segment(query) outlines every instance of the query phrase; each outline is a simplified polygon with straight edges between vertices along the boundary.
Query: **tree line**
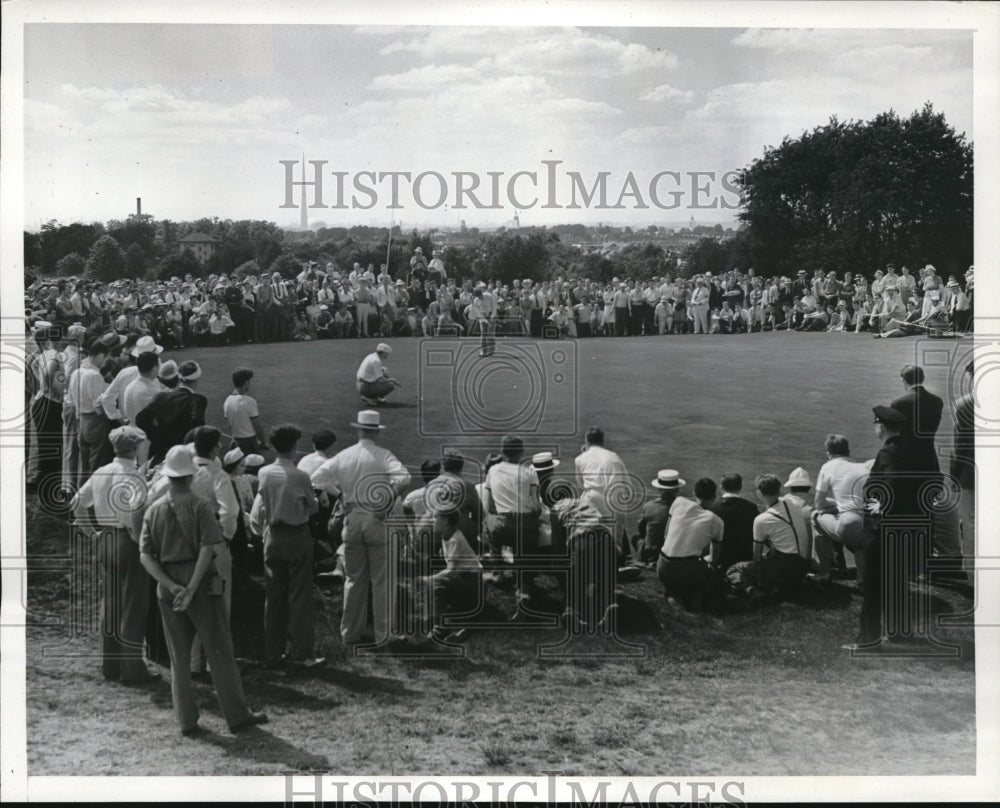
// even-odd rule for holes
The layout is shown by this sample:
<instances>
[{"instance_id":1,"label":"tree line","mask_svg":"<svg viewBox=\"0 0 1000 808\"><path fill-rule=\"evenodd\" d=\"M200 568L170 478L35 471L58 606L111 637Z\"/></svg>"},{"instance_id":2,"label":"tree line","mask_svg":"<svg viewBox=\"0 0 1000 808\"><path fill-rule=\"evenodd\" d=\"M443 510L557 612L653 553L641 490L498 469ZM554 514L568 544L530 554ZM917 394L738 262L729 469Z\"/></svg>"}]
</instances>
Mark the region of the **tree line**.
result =
<instances>
[{"instance_id":1,"label":"tree line","mask_svg":"<svg viewBox=\"0 0 1000 808\"><path fill-rule=\"evenodd\" d=\"M743 197L739 230L727 236L719 226L678 251L651 239L662 233L653 225L613 244L584 249L563 240L588 236L585 225L462 232L460 243L448 247L445 258L450 276L491 278L508 283L516 278L546 279L573 274L605 282L616 276L642 279L664 275L688 277L701 273L754 268L757 275L794 275L798 269L860 273L869 276L890 261L916 267L930 262L946 273L959 272L973 261L973 147L929 104L904 119L891 110L868 121L839 121L836 117L797 138L788 137L749 164L738 178ZM428 257L435 244L449 239L433 230L408 232L371 227L320 228L311 239L292 238L271 221L203 219L188 222L131 218L121 221L43 225L39 234L24 233L26 277L84 275L109 282L124 277L154 279L171 276L278 272L287 277L298 273L303 261L333 262L340 267L388 263L391 272L402 272L418 245ZM215 254L202 265L178 240L190 232L202 232L218 240ZM612 239L615 231L605 226L598 237Z\"/></svg>"}]
</instances>

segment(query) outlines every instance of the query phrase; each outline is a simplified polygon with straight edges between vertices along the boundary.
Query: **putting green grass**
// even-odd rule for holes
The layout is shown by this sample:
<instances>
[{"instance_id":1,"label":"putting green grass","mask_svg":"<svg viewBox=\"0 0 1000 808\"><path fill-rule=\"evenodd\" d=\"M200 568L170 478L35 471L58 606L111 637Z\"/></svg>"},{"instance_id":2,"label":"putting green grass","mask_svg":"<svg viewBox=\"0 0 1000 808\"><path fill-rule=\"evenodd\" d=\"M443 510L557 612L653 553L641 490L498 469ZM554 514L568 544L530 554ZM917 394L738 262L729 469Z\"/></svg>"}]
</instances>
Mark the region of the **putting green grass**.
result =
<instances>
[{"instance_id":1,"label":"putting green grass","mask_svg":"<svg viewBox=\"0 0 1000 808\"><path fill-rule=\"evenodd\" d=\"M757 334L542 341L499 340L497 356L478 359L478 340L389 339L393 352L386 364L403 386L392 393L382 411L384 444L415 472L424 458L439 457L443 446L464 446L477 461L498 447L500 435L511 429L524 437L529 449L550 450L569 462L579 451L587 426L600 425L606 432L606 446L620 454L631 472L648 485L660 468L677 468L688 482L732 471L742 474L748 487L755 475L766 471L784 475L801 465L814 477L824 460L823 441L830 431L847 435L856 458L873 458L880 444L873 432L871 406L889 401L903 392L898 373L901 365L919 360L927 370L927 387L948 399L957 386L972 342L916 339L874 340L868 334ZM318 428L333 429L342 448L355 440L350 424L363 404L353 384L360 360L375 348L378 340L340 340L182 350L172 358L198 360L204 372L198 390L209 398L208 422L226 429L221 405L231 390L230 372L242 364L255 370L250 392L258 401L265 426L288 420L299 425L305 434L300 451L311 451L307 437ZM947 406L937 442L944 447L952 432L951 411Z\"/></svg>"}]
</instances>

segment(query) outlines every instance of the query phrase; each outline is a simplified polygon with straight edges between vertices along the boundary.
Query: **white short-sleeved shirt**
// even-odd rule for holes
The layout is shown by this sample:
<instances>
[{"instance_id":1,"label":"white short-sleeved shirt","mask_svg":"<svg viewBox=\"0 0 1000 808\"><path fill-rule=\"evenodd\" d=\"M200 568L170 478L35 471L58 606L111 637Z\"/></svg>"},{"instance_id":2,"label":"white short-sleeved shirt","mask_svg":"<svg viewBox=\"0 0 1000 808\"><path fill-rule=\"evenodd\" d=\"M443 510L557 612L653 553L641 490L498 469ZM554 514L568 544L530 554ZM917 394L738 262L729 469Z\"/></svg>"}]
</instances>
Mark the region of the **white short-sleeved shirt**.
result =
<instances>
[{"instance_id":1,"label":"white short-sleeved shirt","mask_svg":"<svg viewBox=\"0 0 1000 808\"><path fill-rule=\"evenodd\" d=\"M526 513L538 509L532 494L532 488L538 488L538 475L531 466L502 461L491 467L487 473L484 488L489 493L498 513Z\"/></svg>"},{"instance_id":2,"label":"white short-sleeved shirt","mask_svg":"<svg viewBox=\"0 0 1000 808\"><path fill-rule=\"evenodd\" d=\"M670 508L668 526L661 553L669 557L676 558L704 555L710 547L711 542L722 540L724 524L720 516L705 509L698 503L685 497L677 497Z\"/></svg>"},{"instance_id":3,"label":"white short-sleeved shirt","mask_svg":"<svg viewBox=\"0 0 1000 808\"><path fill-rule=\"evenodd\" d=\"M839 512L861 512L864 508L863 488L868 475L868 470L864 463L845 457L835 457L826 462L821 468L817 477L816 490L829 496L833 499Z\"/></svg>"},{"instance_id":4,"label":"white short-sleeved shirt","mask_svg":"<svg viewBox=\"0 0 1000 808\"><path fill-rule=\"evenodd\" d=\"M233 392L225 401L223 407L224 415L230 426L233 438L247 438L254 437L256 433L251 419L259 416L257 402L253 397Z\"/></svg>"},{"instance_id":5,"label":"white short-sleeved shirt","mask_svg":"<svg viewBox=\"0 0 1000 808\"><path fill-rule=\"evenodd\" d=\"M358 380L368 382L373 382L381 378L385 375L385 371L382 361L377 352L373 352L364 358L357 372L356 376Z\"/></svg>"},{"instance_id":6,"label":"white short-sleeved shirt","mask_svg":"<svg viewBox=\"0 0 1000 808\"><path fill-rule=\"evenodd\" d=\"M800 546L804 549L808 543L808 530L804 516L797 504L786 497L782 497L778 501L755 518L753 526L753 539L755 543L761 543L781 553L801 555Z\"/></svg>"}]
</instances>

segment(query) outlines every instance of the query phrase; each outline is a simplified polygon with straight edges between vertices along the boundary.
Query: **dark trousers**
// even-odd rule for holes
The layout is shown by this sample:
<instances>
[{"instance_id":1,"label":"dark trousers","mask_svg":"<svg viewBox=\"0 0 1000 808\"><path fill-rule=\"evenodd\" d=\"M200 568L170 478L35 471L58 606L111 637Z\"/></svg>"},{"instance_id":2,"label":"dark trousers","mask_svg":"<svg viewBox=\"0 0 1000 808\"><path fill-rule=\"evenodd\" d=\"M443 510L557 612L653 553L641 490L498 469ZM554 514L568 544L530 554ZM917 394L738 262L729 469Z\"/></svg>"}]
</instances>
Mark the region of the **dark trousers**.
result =
<instances>
[{"instance_id":1,"label":"dark trousers","mask_svg":"<svg viewBox=\"0 0 1000 808\"><path fill-rule=\"evenodd\" d=\"M85 478L90 476L96 469L110 461L109 453L113 458L113 451L108 440L108 436L110 432L110 422L103 414L95 413L81 414L79 425L78 440L80 451L81 470Z\"/></svg>"},{"instance_id":2,"label":"dark trousers","mask_svg":"<svg viewBox=\"0 0 1000 808\"><path fill-rule=\"evenodd\" d=\"M539 547L539 519L537 513L505 513L488 515L484 524L484 531L486 543L494 555L499 557L503 546L512 547L516 566L520 562L527 566L540 565L543 556ZM524 589L532 589L538 572L525 569L519 576Z\"/></svg>"},{"instance_id":3,"label":"dark trousers","mask_svg":"<svg viewBox=\"0 0 1000 808\"><path fill-rule=\"evenodd\" d=\"M30 410L31 418L35 428L35 435L38 445L38 475L36 481L39 493L39 500L43 507L54 507L57 503L54 493L61 481L63 447L62 432L63 428L61 403L43 396L32 402Z\"/></svg>"},{"instance_id":4,"label":"dark trousers","mask_svg":"<svg viewBox=\"0 0 1000 808\"><path fill-rule=\"evenodd\" d=\"M240 438L233 437L233 444L241 449L245 455L256 453L259 451L259 444L258 439L255 435L250 437Z\"/></svg>"},{"instance_id":5,"label":"dark trousers","mask_svg":"<svg viewBox=\"0 0 1000 808\"><path fill-rule=\"evenodd\" d=\"M530 315L529 328L530 336L537 338L541 337L543 325L543 313L541 309L532 309Z\"/></svg>"},{"instance_id":6,"label":"dark trousers","mask_svg":"<svg viewBox=\"0 0 1000 808\"><path fill-rule=\"evenodd\" d=\"M144 678L148 674L143 659L143 643L149 598L150 578L140 562L139 546L125 529L104 528L98 538L103 587L101 615L102 623L102 672L105 678L127 682Z\"/></svg>"},{"instance_id":7,"label":"dark trousers","mask_svg":"<svg viewBox=\"0 0 1000 808\"><path fill-rule=\"evenodd\" d=\"M239 670L235 660L231 633L222 595L206 595L201 586L184 612L175 612L171 602L157 599L171 662L171 685L174 708L181 730L192 729L197 723L200 714L191 682L190 663L192 643L197 634L207 655L210 670L224 717L230 727L243 723L250 715L246 704Z\"/></svg>"},{"instance_id":8,"label":"dark trousers","mask_svg":"<svg viewBox=\"0 0 1000 808\"><path fill-rule=\"evenodd\" d=\"M626 307L616 307L615 310L614 320L615 336L627 336L629 333L630 318L629 309Z\"/></svg>"},{"instance_id":9,"label":"dark trousers","mask_svg":"<svg viewBox=\"0 0 1000 808\"><path fill-rule=\"evenodd\" d=\"M929 615L926 611L928 604L927 597L920 594L911 597L909 582L925 571L928 548L927 528L904 532L884 527L864 552L864 590L858 644L877 643L883 636L893 639L905 637L926 637L929 633Z\"/></svg>"},{"instance_id":10,"label":"dark trousers","mask_svg":"<svg viewBox=\"0 0 1000 808\"><path fill-rule=\"evenodd\" d=\"M269 525L264 543L265 587L265 656L269 662L277 661L283 655L290 639L293 659L301 660L313 657L314 629L312 573L313 569L313 545L307 522L299 526Z\"/></svg>"},{"instance_id":11,"label":"dark trousers","mask_svg":"<svg viewBox=\"0 0 1000 808\"><path fill-rule=\"evenodd\" d=\"M664 588L665 596L675 596L688 609L702 609L707 597L716 594L719 590L718 577L710 565L700 558L669 558L660 553L657 565L657 574Z\"/></svg>"}]
</instances>

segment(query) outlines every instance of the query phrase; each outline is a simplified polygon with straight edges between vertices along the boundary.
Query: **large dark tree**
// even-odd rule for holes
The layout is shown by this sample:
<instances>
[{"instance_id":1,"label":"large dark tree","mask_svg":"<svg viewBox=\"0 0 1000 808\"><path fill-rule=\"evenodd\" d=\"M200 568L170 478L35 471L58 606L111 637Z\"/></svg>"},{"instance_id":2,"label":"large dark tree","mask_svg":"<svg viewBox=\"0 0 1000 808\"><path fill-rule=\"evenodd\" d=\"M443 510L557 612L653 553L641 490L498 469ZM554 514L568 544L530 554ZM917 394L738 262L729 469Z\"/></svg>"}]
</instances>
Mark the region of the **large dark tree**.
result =
<instances>
[{"instance_id":1,"label":"large dark tree","mask_svg":"<svg viewBox=\"0 0 1000 808\"><path fill-rule=\"evenodd\" d=\"M128 276L125 254L118 242L111 235L102 235L93 245L90 250L86 265L86 273L91 279L107 282L118 280Z\"/></svg>"},{"instance_id":2,"label":"large dark tree","mask_svg":"<svg viewBox=\"0 0 1000 808\"><path fill-rule=\"evenodd\" d=\"M841 122L835 118L796 139L786 138L779 147L770 147L742 173L741 182L746 201L740 217L746 225L751 260L759 274L792 274L799 268L871 273L890 261L916 266L929 262L948 272L970 264L973 256L973 147L928 105L904 120L891 111L866 122Z\"/></svg>"}]
</instances>

